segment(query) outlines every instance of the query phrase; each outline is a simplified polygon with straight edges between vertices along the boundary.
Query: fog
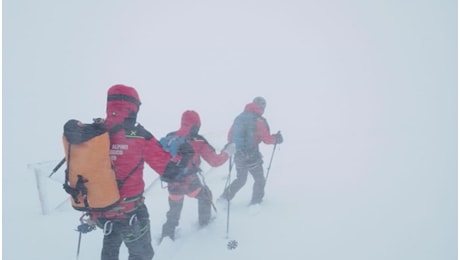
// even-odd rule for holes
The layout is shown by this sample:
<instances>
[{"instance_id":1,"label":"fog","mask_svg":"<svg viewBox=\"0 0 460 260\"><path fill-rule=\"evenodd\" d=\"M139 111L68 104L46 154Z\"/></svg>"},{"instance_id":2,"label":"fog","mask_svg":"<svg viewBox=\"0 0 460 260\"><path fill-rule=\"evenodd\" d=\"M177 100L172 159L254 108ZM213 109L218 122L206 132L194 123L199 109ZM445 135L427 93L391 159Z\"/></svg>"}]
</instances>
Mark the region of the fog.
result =
<instances>
[{"instance_id":1,"label":"fog","mask_svg":"<svg viewBox=\"0 0 460 260\"><path fill-rule=\"evenodd\" d=\"M241 208L236 207L233 234L241 246L232 252L225 249L225 216L219 215L208 234L189 230L196 213L194 208L183 216L181 226L190 239L183 243L176 256L162 256L156 248L158 259L178 259L183 255L210 252L202 259L248 259L254 255L261 259L277 256L292 259L457 259L458 126L457 53L457 1L400 1L272 1L128 1L114 0L66 2L61 1L3 0L3 177L3 259L53 259L74 257L77 235L74 229L80 213L70 208L43 215L33 169L40 168L47 173L53 163L64 156L61 140L63 124L72 117L89 123L94 117L105 117L106 90L112 85L120 83L136 87L143 103L137 120L159 138L179 127L181 112L192 108L201 115L201 132L218 150L224 146L226 133L233 119L254 96L264 96L267 101L266 117L273 132L282 131L285 141L276 152L267 189L266 203L259 214L252 215L244 209L245 195L239 197ZM166 191L157 185L148 193L147 204L151 213L152 233L158 232L166 212ZM102 238L99 230L82 239L95 242L82 250L82 259L95 259L99 256ZM229 168L225 165L208 174L214 194L221 194ZM272 151L271 146L264 146L265 168ZM214 243L223 243L221 252ZM157 173L145 172L151 178ZM193 206L194 200L185 201Z\"/></svg>"}]
</instances>

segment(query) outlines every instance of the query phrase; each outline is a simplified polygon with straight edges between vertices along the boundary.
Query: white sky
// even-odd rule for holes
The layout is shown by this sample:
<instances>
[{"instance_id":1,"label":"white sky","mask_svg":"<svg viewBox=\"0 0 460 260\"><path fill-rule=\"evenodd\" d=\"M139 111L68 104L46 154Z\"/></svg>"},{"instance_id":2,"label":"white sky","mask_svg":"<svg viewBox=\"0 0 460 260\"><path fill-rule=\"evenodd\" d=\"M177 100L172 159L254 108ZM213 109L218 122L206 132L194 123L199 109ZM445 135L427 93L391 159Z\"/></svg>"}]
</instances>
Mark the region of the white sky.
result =
<instances>
[{"instance_id":1,"label":"white sky","mask_svg":"<svg viewBox=\"0 0 460 260\"><path fill-rule=\"evenodd\" d=\"M311 222L301 223L312 229L304 234L322 249L340 242L324 238L323 234L340 234L343 259L414 259L454 259L457 255L457 98L457 2L444 0L365 1L361 0L339 1L282 0L224 1L207 0L189 1L111 1L3 0L3 195L3 247L5 259L12 259L19 240L7 238L26 232L21 222L41 217L34 179L27 164L60 159L63 155L61 140L62 126L70 117L88 122L94 117L104 117L106 90L113 84L121 83L137 87L143 103L138 119L158 138L179 126L180 115L184 109L195 109L200 113L203 123L202 132L220 149L225 142L224 136L233 119L254 96L263 95L268 101L266 116L274 132L280 129L286 138L277 163L277 192L293 196L273 194L271 198L277 203L283 197L292 211L306 217L315 210L315 219L324 219L322 227L326 226L328 218L335 229L324 233ZM48 231L34 239L54 239L53 232ZM336 259L332 253L321 259ZM60 236L68 235L60 229ZM47 255L37 255L38 260Z\"/></svg>"}]
</instances>

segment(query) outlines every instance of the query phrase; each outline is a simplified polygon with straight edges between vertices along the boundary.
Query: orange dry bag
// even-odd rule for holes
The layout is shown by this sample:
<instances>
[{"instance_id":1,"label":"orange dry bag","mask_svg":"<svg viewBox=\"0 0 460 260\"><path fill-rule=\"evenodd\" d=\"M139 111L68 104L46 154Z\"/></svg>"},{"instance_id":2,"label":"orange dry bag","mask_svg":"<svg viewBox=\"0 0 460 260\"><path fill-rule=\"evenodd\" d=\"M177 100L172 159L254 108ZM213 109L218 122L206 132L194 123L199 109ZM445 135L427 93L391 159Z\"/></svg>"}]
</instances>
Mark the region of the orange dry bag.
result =
<instances>
[{"instance_id":1,"label":"orange dry bag","mask_svg":"<svg viewBox=\"0 0 460 260\"><path fill-rule=\"evenodd\" d=\"M111 209L118 204L120 198L115 173L112 167L109 153L110 147L109 133L105 129L103 123L84 124L76 120L69 120L64 126L64 130L63 141L67 166L64 188L71 196L71 202L74 209L82 211L103 211Z\"/></svg>"}]
</instances>

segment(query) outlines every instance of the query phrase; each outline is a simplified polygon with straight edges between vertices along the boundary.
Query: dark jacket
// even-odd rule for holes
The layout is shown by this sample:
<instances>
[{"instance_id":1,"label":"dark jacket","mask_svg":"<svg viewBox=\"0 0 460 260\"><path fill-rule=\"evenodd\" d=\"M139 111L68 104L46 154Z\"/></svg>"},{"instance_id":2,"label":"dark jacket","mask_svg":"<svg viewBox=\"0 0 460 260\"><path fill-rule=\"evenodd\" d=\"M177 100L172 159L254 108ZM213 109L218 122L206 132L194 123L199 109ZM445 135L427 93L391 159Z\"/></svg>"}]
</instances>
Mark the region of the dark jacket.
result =
<instances>
[{"instance_id":1,"label":"dark jacket","mask_svg":"<svg viewBox=\"0 0 460 260\"><path fill-rule=\"evenodd\" d=\"M262 115L263 113L263 109L259 107L260 106L255 103L250 103L245 106L244 112L250 112L254 113L259 116L258 117L256 121L256 132L254 136L255 140L254 140L256 144L260 144L262 142L266 144L275 144L276 142L276 137L270 133L270 129L268 124L266 120ZM232 139L232 127L231 127L228 133L228 141L230 142Z\"/></svg>"}]
</instances>

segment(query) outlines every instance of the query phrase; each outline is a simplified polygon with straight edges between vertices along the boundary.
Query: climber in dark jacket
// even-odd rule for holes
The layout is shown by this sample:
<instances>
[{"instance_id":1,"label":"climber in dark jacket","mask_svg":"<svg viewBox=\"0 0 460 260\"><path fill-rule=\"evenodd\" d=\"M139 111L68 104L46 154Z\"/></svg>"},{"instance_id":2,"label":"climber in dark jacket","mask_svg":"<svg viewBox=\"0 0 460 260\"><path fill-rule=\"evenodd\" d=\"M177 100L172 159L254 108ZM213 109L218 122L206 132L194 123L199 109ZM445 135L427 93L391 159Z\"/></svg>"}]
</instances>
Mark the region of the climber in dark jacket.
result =
<instances>
[{"instance_id":1,"label":"climber in dark jacket","mask_svg":"<svg viewBox=\"0 0 460 260\"><path fill-rule=\"evenodd\" d=\"M266 100L262 97L256 97L252 102L246 105L244 110L238 117L252 118L255 122L245 122L244 125L253 125L249 131L254 131L250 135L253 139L250 146L244 145L238 145L239 141L235 135L236 124L237 120L235 120L228 134L228 141L236 144L236 152L234 157L234 161L237 174L236 178L224 191L220 198L229 201L233 199L236 194L245 184L247 180L248 173L250 173L254 179L252 198L249 204L257 204L261 203L264 196L264 192L266 180L265 180L262 155L259 150L259 143L272 144L279 144L283 142L283 138L280 132L271 135L269 126L266 120L262 115L264 112L266 105Z\"/></svg>"}]
</instances>

